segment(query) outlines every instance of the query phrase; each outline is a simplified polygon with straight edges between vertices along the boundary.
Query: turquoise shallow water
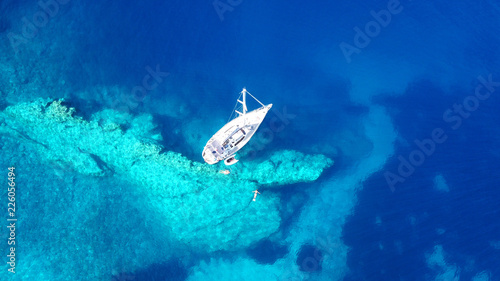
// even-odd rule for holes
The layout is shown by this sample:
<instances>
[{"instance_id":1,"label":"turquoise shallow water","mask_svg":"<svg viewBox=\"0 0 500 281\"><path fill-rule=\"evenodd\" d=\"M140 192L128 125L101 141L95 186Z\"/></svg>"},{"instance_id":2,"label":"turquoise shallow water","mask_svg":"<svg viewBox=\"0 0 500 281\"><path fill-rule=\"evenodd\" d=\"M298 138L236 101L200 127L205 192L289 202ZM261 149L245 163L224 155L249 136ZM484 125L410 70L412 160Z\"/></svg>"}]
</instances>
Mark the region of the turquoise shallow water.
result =
<instances>
[{"instance_id":1,"label":"turquoise shallow water","mask_svg":"<svg viewBox=\"0 0 500 281\"><path fill-rule=\"evenodd\" d=\"M500 280L499 265L498 153L498 56L499 5L492 1L463 1L459 3L382 0L326 3L221 1L197 3L178 1L121 2L27 1L0 1L0 166L5 178L1 194L5 225L7 220L8 182L16 181L16 231L2 230L2 280ZM229 175L217 173L225 166L204 164L200 153L207 140L225 123L243 86L265 104L274 104L255 136L241 152ZM8 240L15 233L15 274L10 273ZM15 179L8 180L8 167L15 167ZM261 192L254 203L252 191Z\"/></svg>"}]
</instances>

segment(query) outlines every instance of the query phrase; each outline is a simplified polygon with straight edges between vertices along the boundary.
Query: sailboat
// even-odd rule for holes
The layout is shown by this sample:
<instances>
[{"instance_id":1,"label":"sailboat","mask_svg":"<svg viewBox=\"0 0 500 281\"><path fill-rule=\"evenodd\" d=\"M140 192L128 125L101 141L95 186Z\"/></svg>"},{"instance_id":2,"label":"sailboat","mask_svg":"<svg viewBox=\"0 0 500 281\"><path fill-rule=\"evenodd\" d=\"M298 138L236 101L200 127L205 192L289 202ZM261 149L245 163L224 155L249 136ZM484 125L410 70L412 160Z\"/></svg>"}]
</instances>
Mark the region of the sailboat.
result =
<instances>
[{"instance_id":1,"label":"sailboat","mask_svg":"<svg viewBox=\"0 0 500 281\"><path fill-rule=\"evenodd\" d=\"M235 157L235 153L248 143L260 125L271 108L272 104L265 105L248 92L244 87L237 100L237 102L232 114L227 123L214 135L209 140L203 150L202 155L206 163L211 164L215 164L220 161L224 160L225 165L232 165L239 161ZM246 103L247 94L262 106L249 112Z\"/></svg>"}]
</instances>

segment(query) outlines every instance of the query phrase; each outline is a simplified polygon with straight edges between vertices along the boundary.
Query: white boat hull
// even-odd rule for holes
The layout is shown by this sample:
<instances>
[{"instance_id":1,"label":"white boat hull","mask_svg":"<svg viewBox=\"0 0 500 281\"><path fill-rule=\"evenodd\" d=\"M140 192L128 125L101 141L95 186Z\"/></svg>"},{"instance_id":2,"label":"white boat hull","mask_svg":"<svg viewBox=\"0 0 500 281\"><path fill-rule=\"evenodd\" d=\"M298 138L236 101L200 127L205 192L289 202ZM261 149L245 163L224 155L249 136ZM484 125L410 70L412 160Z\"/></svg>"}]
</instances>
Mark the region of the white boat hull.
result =
<instances>
[{"instance_id":1,"label":"white boat hull","mask_svg":"<svg viewBox=\"0 0 500 281\"><path fill-rule=\"evenodd\" d=\"M209 164L215 164L223 160L230 158L245 145L246 145L255 133L267 114L273 104L269 104L239 116L228 123L219 130L207 143L203 151L202 155L205 161ZM232 165L238 162L233 160L225 164L227 165Z\"/></svg>"}]
</instances>

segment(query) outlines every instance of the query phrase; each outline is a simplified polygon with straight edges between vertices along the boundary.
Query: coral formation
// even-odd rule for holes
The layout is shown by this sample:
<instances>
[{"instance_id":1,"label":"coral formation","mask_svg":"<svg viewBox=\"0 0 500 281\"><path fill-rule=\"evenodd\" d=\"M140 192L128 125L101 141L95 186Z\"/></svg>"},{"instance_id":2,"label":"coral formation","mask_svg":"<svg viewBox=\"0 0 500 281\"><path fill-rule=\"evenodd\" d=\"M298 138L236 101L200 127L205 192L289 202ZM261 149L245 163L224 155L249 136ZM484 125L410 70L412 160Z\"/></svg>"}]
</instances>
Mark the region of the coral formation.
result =
<instances>
[{"instance_id":1,"label":"coral formation","mask_svg":"<svg viewBox=\"0 0 500 281\"><path fill-rule=\"evenodd\" d=\"M267 281L290 280L299 280L291 277L286 274L284 274L282 269L283 263L280 267L259 264L250 259L240 258L234 261L229 261L221 259L216 259L212 258L207 262L202 261L201 263L192 270L192 273L187 280L191 281L204 280L230 280L253 281Z\"/></svg>"},{"instance_id":2,"label":"coral formation","mask_svg":"<svg viewBox=\"0 0 500 281\"><path fill-rule=\"evenodd\" d=\"M270 186L271 185L289 184L307 181L314 181L319 177L324 169L333 165L333 160L321 154L313 155L307 155L297 151L291 150L286 150L282 151L277 151L273 153L264 161L256 165L252 162L246 163L244 162L240 165L235 167L235 171L239 173L239 178L250 180L254 180L261 184Z\"/></svg>"},{"instance_id":3,"label":"coral formation","mask_svg":"<svg viewBox=\"0 0 500 281\"><path fill-rule=\"evenodd\" d=\"M277 151L265 162L258 164L253 162L242 165L237 172L228 176L219 174L216 167L190 160L178 153L172 152L161 153L158 144L141 142L137 128L154 129L151 118L140 116L131 121L132 129L125 131L121 129L120 125L112 122L102 122L104 116L113 115L112 111L98 113L92 120L88 121L74 115L74 109L65 107L61 100L53 101L40 99L32 103L20 103L6 108L3 113L3 124L0 133L7 133L20 141L35 147L40 157L46 161L71 168L81 174L95 176L116 175L132 183L141 193L145 212L157 235L169 241L178 241L192 249L200 251L232 250L245 247L276 232L280 224L279 200L275 195L269 194L259 196L258 201L252 202L252 191L258 188L260 184L273 185L280 185L317 179L323 170L332 164L331 160L321 155L306 155L293 151Z\"/></svg>"}]
</instances>

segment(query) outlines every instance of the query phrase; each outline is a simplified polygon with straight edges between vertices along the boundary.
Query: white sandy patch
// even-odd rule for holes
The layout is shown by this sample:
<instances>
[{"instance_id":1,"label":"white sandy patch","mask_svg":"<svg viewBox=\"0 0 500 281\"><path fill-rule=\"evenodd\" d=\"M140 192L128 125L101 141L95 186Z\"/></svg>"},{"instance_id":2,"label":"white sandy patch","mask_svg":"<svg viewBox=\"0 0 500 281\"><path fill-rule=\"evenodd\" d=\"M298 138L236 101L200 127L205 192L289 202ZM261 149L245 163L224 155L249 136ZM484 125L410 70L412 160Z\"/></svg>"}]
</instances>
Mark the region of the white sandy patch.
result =
<instances>
[{"instance_id":1,"label":"white sandy patch","mask_svg":"<svg viewBox=\"0 0 500 281\"><path fill-rule=\"evenodd\" d=\"M451 264L446 261L446 254L443 249L442 245L436 245L434 248L432 253L426 255L426 262L429 268L430 268L436 272L436 277L435 275L434 280L439 281L454 281L454 280L458 281L460 276L460 270L455 264Z\"/></svg>"},{"instance_id":2,"label":"white sandy patch","mask_svg":"<svg viewBox=\"0 0 500 281\"><path fill-rule=\"evenodd\" d=\"M382 107L371 106L370 113L364 122L366 136L373 142L373 150L367 158L363 159L347 171L337 175L328 182L324 182L320 194L312 194L312 198L309 204L305 206L300 218L287 240L291 245L290 254L286 257L289 261L290 266L295 267L296 254L303 244L310 243L319 248L324 256L321 273L312 273L315 280L341 280L349 270L346 263L348 248L341 239L342 230L347 216L351 214L356 202L356 193L361 187L361 183L372 174L380 169L394 152L393 142L396 137L390 118ZM386 192L390 192L389 186Z\"/></svg>"},{"instance_id":3,"label":"white sandy patch","mask_svg":"<svg viewBox=\"0 0 500 281\"><path fill-rule=\"evenodd\" d=\"M439 174L435 176L434 181L434 186L435 190L443 192L449 192L450 190L449 186L446 181L442 174Z\"/></svg>"},{"instance_id":4,"label":"white sandy patch","mask_svg":"<svg viewBox=\"0 0 500 281\"><path fill-rule=\"evenodd\" d=\"M489 281L491 280L489 272L484 271L479 273L473 277L472 281Z\"/></svg>"}]
</instances>

